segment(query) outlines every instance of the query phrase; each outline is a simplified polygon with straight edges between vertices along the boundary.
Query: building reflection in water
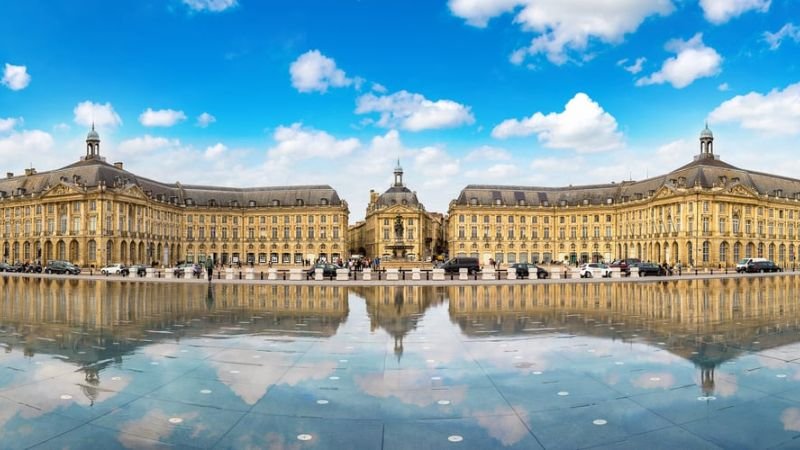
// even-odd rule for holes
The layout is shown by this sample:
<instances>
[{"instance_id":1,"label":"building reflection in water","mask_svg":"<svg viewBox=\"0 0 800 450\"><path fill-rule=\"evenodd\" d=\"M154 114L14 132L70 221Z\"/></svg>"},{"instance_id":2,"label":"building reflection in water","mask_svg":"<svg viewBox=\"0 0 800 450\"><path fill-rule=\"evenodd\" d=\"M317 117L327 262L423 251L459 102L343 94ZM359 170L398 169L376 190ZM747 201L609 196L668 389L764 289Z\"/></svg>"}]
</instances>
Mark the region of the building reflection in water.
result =
<instances>
[{"instance_id":1,"label":"building reflection in water","mask_svg":"<svg viewBox=\"0 0 800 450\"><path fill-rule=\"evenodd\" d=\"M159 341L178 341L211 333L229 333L297 336L299 332L322 339L335 335L350 313L348 295L364 300L371 330L383 329L392 337L394 353L399 362L404 352L404 338L414 331L430 307L447 306L451 321L467 339L499 339L540 334L590 336L616 341L642 343L660 347L696 365L703 394L711 395L715 388L715 372L719 365L753 350L761 351L797 342L800 325L800 307L795 300L800 286L798 277L777 277L634 283L535 284L495 286L408 287L364 287L252 285L216 285L212 288L203 284L93 281L70 279L0 278L0 343L7 353L18 347L29 357L39 353L54 355L78 366L85 376L84 394L92 400L103 369L146 345ZM151 330L173 330L162 334Z\"/></svg>"}]
</instances>

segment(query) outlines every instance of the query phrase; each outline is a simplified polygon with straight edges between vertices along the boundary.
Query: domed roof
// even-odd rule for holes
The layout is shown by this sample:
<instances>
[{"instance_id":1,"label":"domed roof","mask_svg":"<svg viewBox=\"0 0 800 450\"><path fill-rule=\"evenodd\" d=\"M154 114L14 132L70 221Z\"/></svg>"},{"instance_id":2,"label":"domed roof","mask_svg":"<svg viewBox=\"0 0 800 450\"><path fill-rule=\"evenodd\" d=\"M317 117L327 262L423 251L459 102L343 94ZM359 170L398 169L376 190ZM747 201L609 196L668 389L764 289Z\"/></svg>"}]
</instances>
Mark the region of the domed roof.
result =
<instances>
[{"instance_id":1,"label":"domed roof","mask_svg":"<svg viewBox=\"0 0 800 450\"><path fill-rule=\"evenodd\" d=\"M99 135L95 130L94 124L93 123L92 128L88 134L86 139L87 141L91 140L95 140L99 141L100 139Z\"/></svg>"},{"instance_id":2,"label":"domed roof","mask_svg":"<svg viewBox=\"0 0 800 450\"><path fill-rule=\"evenodd\" d=\"M392 186L378 198L377 203L380 206L406 205L415 208L421 206L415 193L404 186Z\"/></svg>"},{"instance_id":3,"label":"domed roof","mask_svg":"<svg viewBox=\"0 0 800 450\"><path fill-rule=\"evenodd\" d=\"M700 138L713 138L713 134L709 128L707 122L705 128L701 131L700 136Z\"/></svg>"}]
</instances>

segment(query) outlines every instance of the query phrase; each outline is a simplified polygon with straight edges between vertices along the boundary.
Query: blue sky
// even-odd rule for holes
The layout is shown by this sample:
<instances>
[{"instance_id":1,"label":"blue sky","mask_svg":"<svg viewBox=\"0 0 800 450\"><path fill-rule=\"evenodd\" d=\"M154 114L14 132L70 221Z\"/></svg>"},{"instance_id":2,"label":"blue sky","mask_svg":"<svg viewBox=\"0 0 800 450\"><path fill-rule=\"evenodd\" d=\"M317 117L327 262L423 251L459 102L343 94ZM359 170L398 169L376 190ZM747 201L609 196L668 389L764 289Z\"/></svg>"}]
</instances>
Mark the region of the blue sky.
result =
<instances>
[{"instance_id":1,"label":"blue sky","mask_svg":"<svg viewBox=\"0 0 800 450\"><path fill-rule=\"evenodd\" d=\"M580 0L320 1L190 0L136 1L2 1L0 20L0 155L8 172L31 166L44 171L73 161L83 154L83 138L93 119L103 138L102 154L139 174L160 180L244 186L319 183L331 184L351 204L351 222L363 217L369 189L386 190L394 160L399 157L406 171L406 180L430 210L446 212L448 202L468 183L546 185L582 184L652 176L682 165L698 151L697 135L707 119L716 135L716 152L736 166L800 177L796 153L800 139L800 2L793 0Z\"/></svg>"}]
</instances>

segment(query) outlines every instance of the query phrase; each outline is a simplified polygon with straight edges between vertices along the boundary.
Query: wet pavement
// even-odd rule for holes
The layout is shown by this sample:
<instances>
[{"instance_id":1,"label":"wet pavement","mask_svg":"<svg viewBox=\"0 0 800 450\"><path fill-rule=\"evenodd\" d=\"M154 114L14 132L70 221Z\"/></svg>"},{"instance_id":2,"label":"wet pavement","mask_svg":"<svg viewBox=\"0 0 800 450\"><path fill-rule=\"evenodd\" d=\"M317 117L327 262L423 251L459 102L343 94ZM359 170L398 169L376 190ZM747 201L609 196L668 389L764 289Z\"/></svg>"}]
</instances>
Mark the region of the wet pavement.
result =
<instances>
[{"instance_id":1,"label":"wet pavement","mask_svg":"<svg viewBox=\"0 0 800 450\"><path fill-rule=\"evenodd\" d=\"M610 448L799 448L800 440L800 276L641 282L516 285L342 287L338 286L220 285L209 288L201 284L8 277L0 281L0 448L190 448L363 449Z\"/></svg>"}]
</instances>

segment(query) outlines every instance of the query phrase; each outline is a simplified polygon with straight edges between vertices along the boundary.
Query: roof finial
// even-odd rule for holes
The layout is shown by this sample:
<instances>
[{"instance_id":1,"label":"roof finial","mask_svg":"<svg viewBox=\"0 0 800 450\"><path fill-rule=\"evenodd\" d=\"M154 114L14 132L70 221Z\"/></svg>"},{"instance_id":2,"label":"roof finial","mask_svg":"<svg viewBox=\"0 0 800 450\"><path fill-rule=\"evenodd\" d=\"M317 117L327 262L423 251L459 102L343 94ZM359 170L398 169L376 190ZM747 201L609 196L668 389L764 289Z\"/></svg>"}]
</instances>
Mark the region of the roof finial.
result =
<instances>
[{"instance_id":1,"label":"roof finial","mask_svg":"<svg viewBox=\"0 0 800 450\"><path fill-rule=\"evenodd\" d=\"M92 131L96 130L95 129L95 124L93 120L92 122Z\"/></svg>"}]
</instances>

